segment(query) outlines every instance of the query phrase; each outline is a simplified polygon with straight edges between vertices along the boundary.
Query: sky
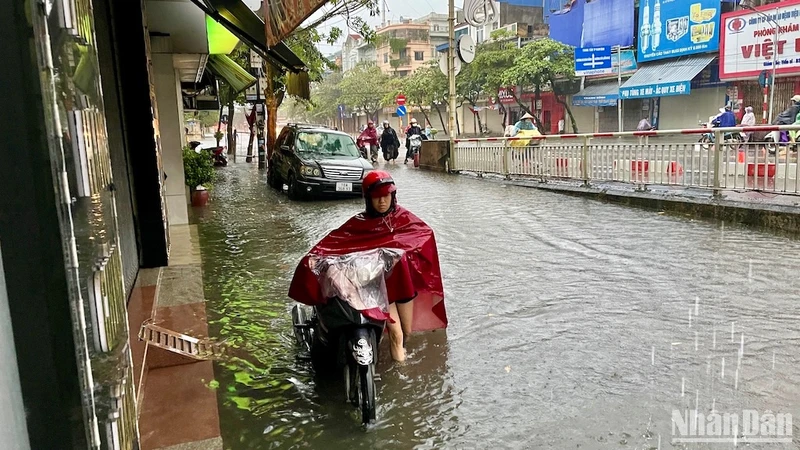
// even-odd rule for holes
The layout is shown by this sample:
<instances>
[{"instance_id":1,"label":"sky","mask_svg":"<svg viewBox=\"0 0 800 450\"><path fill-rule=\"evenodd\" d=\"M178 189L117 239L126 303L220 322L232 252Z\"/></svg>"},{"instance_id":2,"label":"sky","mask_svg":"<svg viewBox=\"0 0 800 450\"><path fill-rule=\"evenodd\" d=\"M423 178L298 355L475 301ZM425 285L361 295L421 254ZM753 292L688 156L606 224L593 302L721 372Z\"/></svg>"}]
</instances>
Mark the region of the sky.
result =
<instances>
[{"instance_id":1,"label":"sky","mask_svg":"<svg viewBox=\"0 0 800 450\"><path fill-rule=\"evenodd\" d=\"M446 0L385 0L387 8L386 19L394 22L400 19L400 17L409 18L415 18L423 16L433 12L447 14L448 4ZM349 30L345 29L346 25L344 18L334 18L317 28L322 33L328 33L332 27L340 27L345 37ZM322 53L328 55L340 50L344 39L341 39L336 45L320 44L318 47ZM380 16L370 18L368 12L363 12L358 14L373 26L380 25ZM242 0L253 9L259 8L261 0ZM312 16L312 18L321 16L329 6L324 6ZM459 8L463 5L463 0L455 0L456 7Z\"/></svg>"}]
</instances>

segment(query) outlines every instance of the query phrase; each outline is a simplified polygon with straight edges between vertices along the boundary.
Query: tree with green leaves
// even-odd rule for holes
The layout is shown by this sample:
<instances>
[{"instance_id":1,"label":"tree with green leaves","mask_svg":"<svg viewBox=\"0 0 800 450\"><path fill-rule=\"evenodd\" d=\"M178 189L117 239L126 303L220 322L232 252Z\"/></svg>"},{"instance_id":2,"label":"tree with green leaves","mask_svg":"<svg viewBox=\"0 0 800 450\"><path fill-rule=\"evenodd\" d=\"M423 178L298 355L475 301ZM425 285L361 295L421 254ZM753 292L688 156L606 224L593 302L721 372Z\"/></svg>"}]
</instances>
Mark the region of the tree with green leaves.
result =
<instances>
[{"instance_id":1,"label":"tree with green leaves","mask_svg":"<svg viewBox=\"0 0 800 450\"><path fill-rule=\"evenodd\" d=\"M501 80L505 85L509 85L533 88L537 100L541 94L544 90L552 90L554 94L558 94L556 86L561 83L575 79L574 66L574 50L571 46L546 38L531 43L522 47L515 54L512 66L502 73ZM577 125L570 108L560 95L556 95L556 99L566 110L571 120L573 132L577 132ZM518 103L525 110L530 113L530 109L514 96ZM537 124L541 130L541 123Z\"/></svg>"},{"instance_id":2,"label":"tree with green leaves","mask_svg":"<svg viewBox=\"0 0 800 450\"><path fill-rule=\"evenodd\" d=\"M427 111L430 107L437 111L441 123L445 124L441 107L440 105L447 103L448 90L447 79L441 72L436 63L429 63L419 68L411 75L402 79L402 91L406 98L407 103L413 106L418 106L422 112L427 122L431 122ZM447 132L446 127L443 131Z\"/></svg>"},{"instance_id":3,"label":"tree with green leaves","mask_svg":"<svg viewBox=\"0 0 800 450\"><path fill-rule=\"evenodd\" d=\"M341 102L353 108L357 108L361 109L366 113L368 118L375 118L380 110L386 103L386 97L389 90L389 82L390 78L386 75L374 64L360 64L355 68L344 75L340 84L341 94ZM338 104L334 102L334 106Z\"/></svg>"},{"instance_id":4,"label":"tree with green leaves","mask_svg":"<svg viewBox=\"0 0 800 450\"><path fill-rule=\"evenodd\" d=\"M461 87L459 91L464 98L474 106L481 92L485 94L495 95L502 88L507 86L503 77L503 73L512 67L516 56L519 50L515 41L511 41L505 30L498 30L492 33L492 39L478 46L475 58L456 79L457 87L461 78Z\"/></svg>"}]
</instances>

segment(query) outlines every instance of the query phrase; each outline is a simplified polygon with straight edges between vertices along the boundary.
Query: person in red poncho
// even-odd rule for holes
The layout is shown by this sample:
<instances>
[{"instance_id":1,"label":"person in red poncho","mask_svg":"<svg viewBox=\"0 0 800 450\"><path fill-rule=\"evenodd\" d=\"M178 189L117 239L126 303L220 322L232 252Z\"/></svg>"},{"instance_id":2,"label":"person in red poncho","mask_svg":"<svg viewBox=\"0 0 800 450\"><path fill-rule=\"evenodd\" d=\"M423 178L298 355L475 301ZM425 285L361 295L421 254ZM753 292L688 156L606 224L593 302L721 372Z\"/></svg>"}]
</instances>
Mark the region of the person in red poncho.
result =
<instances>
[{"instance_id":1,"label":"person in red poncho","mask_svg":"<svg viewBox=\"0 0 800 450\"><path fill-rule=\"evenodd\" d=\"M310 255L340 255L379 248L393 248L403 250L403 257L394 267L386 281L390 306L388 327L391 353L394 360L402 362L405 358L405 337L412 332L446 328L447 322L442 281L437 248L433 231L426 223L397 203L395 182L388 172L376 170L367 174L362 183L366 206L365 211L353 217L340 227L327 235L302 259L295 272L289 291L289 297L299 302L312 306L325 304L328 300L323 297L319 284L309 265Z\"/></svg>"},{"instance_id":2,"label":"person in red poncho","mask_svg":"<svg viewBox=\"0 0 800 450\"><path fill-rule=\"evenodd\" d=\"M378 158L379 138L373 121L369 120L367 126L358 137L359 141L363 142L366 146L372 162L376 163Z\"/></svg>"}]
</instances>

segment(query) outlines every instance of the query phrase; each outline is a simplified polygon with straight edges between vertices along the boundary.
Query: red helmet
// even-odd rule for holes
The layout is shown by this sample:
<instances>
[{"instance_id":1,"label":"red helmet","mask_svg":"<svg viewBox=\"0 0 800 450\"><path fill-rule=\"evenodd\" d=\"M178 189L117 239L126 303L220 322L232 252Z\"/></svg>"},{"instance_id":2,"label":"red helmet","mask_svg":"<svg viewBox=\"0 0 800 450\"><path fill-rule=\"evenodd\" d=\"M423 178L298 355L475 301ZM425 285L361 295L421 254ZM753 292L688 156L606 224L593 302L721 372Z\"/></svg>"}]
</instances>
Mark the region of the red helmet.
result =
<instances>
[{"instance_id":1,"label":"red helmet","mask_svg":"<svg viewBox=\"0 0 800 450\"><path fill-rule=\"evenodd\" d=\"M387 195L396 192L396 186L394 180L388 172L380 170L373 170L366 175L362 183L362 189L365 197L369 197L373 198Z\"/></svg>"}]
</instances>

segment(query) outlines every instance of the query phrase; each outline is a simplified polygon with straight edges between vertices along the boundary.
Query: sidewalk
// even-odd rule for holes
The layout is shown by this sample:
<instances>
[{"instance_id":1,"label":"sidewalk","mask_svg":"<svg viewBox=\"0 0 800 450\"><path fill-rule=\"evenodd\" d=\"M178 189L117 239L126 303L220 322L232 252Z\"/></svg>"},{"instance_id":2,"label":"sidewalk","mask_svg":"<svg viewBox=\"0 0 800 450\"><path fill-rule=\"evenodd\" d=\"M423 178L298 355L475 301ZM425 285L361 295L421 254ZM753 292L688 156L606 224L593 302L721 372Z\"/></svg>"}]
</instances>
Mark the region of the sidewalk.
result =
<instances>
[{"instance_id":1,"label":"sidewalk","mask_svg":"<svg viewBox=\"0 0 800 450\"><path fill-rule=\"evenodd\" d=\"M131 349L134 367L139 416L140 446L142 450L222 450L222 446L216 393L208 385L214 378L213 363L190 358L139 340L138 334L143 322L152 318L155 325L200 339L208 336L199 242L196 224L170 227L170 265L162 268L140 270L128 307Z\"/></svg>"}]
</instances>

